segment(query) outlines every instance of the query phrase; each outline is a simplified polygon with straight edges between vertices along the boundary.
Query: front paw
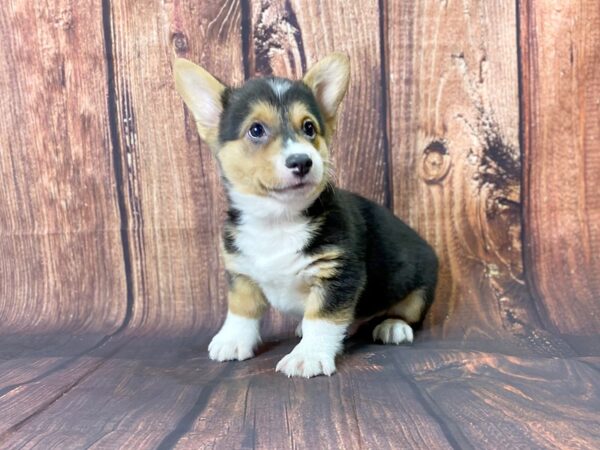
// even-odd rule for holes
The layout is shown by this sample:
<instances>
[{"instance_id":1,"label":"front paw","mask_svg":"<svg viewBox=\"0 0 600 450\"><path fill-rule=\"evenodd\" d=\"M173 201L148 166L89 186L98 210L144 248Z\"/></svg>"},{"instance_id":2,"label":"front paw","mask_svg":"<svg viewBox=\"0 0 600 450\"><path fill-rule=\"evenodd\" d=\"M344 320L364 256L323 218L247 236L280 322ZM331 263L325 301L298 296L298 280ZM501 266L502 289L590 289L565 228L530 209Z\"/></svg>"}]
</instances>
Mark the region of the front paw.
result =
<instances>
[{"instance_id":1,"label":"front paw","mask_svg":"<svg viewBox=\"0 0 600 450\"><path fill-rule=\"evenodd\" d=\"M329 376L336 372L335 359L335 355L331 355L324 352L320 352L316 350L301 348L295 348L293 351L280 360L276 367L276 371L281 372L289 377L296 376L308 378L320 375L325 375Z\"/></svg>"},{"instance_id":2,"label":"front paw","mask_svg":"<svg viewBox=\"0 0 600 450\"><path fill-rule=\"evenodd\" d=\"M226 320L221 329L213 338L208 347L210 359L218 361L239 360L243 360L248 359L254 356L254 350L261 341L259 330L259 319L245 318L229 312L227 316Z\"/></svg>"},{"instance_id":3,"label":"front paw","mask_svg":"<svg viewBox=\"0 0 600 450\"><path fill-rule=\"evenodd\" d=\"M209 351L209 356L211 360L220 361L239 360L239 361L248 359L254 357L254 348L258 343L250 341L239 336L235 337L225 335L220 332L211 339L208 349Z\"/></svg>"}]
</instances>

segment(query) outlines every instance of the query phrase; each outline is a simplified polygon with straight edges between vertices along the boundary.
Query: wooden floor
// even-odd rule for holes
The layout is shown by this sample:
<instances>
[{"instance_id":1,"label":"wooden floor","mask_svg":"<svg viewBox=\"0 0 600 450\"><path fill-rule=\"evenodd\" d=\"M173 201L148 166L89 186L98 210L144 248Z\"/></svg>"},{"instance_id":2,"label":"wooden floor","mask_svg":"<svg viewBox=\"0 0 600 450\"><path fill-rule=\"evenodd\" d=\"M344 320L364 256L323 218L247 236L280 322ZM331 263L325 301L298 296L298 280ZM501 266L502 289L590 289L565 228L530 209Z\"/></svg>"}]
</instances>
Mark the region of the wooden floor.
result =
<instances>
[{"instance_id":1,"label":"wooden floor","mask_svg":"<svg viewBox=\"0 0 600 450\"><path fill-rule=\"evenodd\" d=\"M208 360L206 348L213 330L205 330L193 336L136 335L123 329L112 336L32 335L2 336L0 347L0 448L225 448L310 448L427 448L600 448L600 339L552 335L540 330L530 330L522 337L489 340L453 341L436 340L423 330L414 345L397 347L371 344L367 328L349 340L335 376L310 379L289 379L273 371L277 361L298 341L290 335L267 336L258 356L247 362L217 363Z\"/></svg>"}]
</instances>

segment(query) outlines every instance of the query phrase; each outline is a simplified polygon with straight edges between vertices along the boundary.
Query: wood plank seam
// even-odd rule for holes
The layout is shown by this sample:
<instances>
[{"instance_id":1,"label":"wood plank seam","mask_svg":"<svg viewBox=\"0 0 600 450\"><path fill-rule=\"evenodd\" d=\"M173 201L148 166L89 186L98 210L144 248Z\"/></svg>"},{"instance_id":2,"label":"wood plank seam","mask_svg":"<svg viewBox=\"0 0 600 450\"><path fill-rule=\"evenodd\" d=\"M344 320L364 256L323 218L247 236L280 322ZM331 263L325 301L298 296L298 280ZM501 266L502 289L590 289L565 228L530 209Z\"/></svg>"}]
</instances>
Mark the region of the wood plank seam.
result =
<instances>
[{"instance_id":1,"label":"wood plank seam","mask_svg":"<svg viewBox=\"0 0 600 450\"><path fill-rule=\"evenodd\" d=\"M45 371L33 378L21 383L9 385L0 389L0 399L12 391L22 387L42 380L50 375L68 367L74 362L80 358L102 347L112 338L118 333L117 332L106 336L93 346L73 356L53 367Z\"/></svg>"},{"instance_id":2,"label":"wood plank seam","mask_svg":"<svg viewBox=\"0 0 600 450\"><path fill-rule=\"evenodd\" d=\"M112 148L114 171L120 222L120 232L124 263L126 287L126 312L120 327L113 335L127 328L132 318L134 301L133 285L132 262L129 238L129 223L127 214L125 190L123 182L122 148L120 144L117 123L117 106L113 49L111 10L110 0L102 0L102 14L105 54L107 66L107 81L109 124L110 144Z\"/></svg>"},{"instance_id":3,"label":"wood plank seam","mask_svg":"<svg viewBox=\"0 0 600 450\"><path fill-rule=\"evenodd\" d=\"M93 367L87 371L73 382L57 393L50 399L40 405L40 407L24 418L17 423L13 425L0 436L0 443L5 442L14 433L24 426L28 422L45 411L83 381L89 377L110 360L115 355L130 342L132 338L129 338L103 358ZM103 340L101 345L97 345L68 361L74 360L87 353L99 348L110 340L112 336L108 336ZM35 379L21 384L17 387L25 385L34 382ZM47 372L51 373L60 370L56 368ZM43 374L39 376L41 381L46 374Z\"/></svg>"},{"instance_id":4,"label":"wood plank seam","mask_svg":"<svg viewBox=\"0 0 600 450\"><path fill-rule=\"evenodd\" d=\"M188 433L207 406L215 389L222 381L226 380L228 375L234 370L236 364L226 364L213 379L204 385L192 407L188 411L177 423L171 432L167 434L157 446L157 450L166 450L175 448L179 440Z\"/></svg>"},{"instance_id":5,"label":"wood plank seam","mask_svg":"<svg viewBox=\"0 0 600 450\"><path fill-rule=\"evenodd\" d=\"M66 388L61 390L48 400L39 406L40 407L17 423L11 426L10 428L0 435L0 444L7 441L11 435L18 431L28 422L45 411L62 397L70 392L73 388L103 365L107 360L99 362L96 366L89 370L81 377L69 384Z\"/></svg>"},{"instance_id":6,"label":"wood plank seam","mask_svg":"<svg viewBox=\"0 0 600 450\"><path fill-rule=\"evenodd\" d=\"M453 448L460 449L474 448L468 439L461 430L460 425L455 423L452 419L444 414L437 403L429 394L426 389L419 386L413 375L406 370L394 358L392 361L393 365L399 373L403 375L407 383L417 398L421 399L421 404L424 409L440 428L444 436Z\"/></svg>"},{"instance_id":7,"label":"wood plank seam","mask_svg":"<svg viewBox=\"0 0 600 450\"><path fill-rule=\"evenodd\" d=\"M388 99L389 91L388 57L389 59L387 32L387 24L384 0L378 0L379 14L379 39L381 70L381 119L383 123L383 148L385 165L384 190L384 204L388 209L392 210L393 206L393 169L390 144L389 136L390 134L390 125L389 123L390 115L388 111L389 105Z\"/></svg>"},{"instance_id":8,"label":"wood plank seam","mask_svg":"<svg viewBox=\"0 0 600 450\"><path fill-rule=\"evenodd\" d=\"M240 0L241 16L241 35L242 57L243 70L245 81L251 77L250 70L251 72L249 56L250 52L251 28L252 30L250 0Z\"/></svg>"},{"instance_id":9,"label":"wood plank seam","mask_svg":"<svg viewBox=\"0 0 600 450\"><path fill-rule=\"evenodd\" d=\"M526 186L530 179L530 166L525 155L525 148L531 145L530 136L526 129L530 114L528 105L532 103L526 98L531 95L529 83L531 79L529 59L530 55L528 36L528 30L530 17L528 0L516 0L517 42L517 51L519 102L519 138L521 165L521 206L520 210L522 227L521 229L523 273L526 287L534 304L533 310L537 313L538 319L543 328L553 334L558 335L556 327L552 324L545 309L531 271L532 262L528 256L528 231L529 223L526 212L528 202Z\"/></svg>"}]
</instances>

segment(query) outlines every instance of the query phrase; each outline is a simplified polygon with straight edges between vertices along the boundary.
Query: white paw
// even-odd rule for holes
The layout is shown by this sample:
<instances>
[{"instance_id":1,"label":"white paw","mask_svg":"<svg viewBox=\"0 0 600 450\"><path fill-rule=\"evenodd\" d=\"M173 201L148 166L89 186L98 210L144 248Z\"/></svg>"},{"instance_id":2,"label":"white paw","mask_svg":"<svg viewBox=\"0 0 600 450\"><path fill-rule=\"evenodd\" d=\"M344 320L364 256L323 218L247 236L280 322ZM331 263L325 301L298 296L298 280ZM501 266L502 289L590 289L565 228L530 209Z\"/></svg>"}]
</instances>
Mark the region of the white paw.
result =
<instances>
[{"instance_id":1,"label":"white paw","mask_svg":"<svg viewBox=\"0 0 600 450\"><path fill-rule=\"evenodd\" d=\"M276 371L281 372L289 377L296 376L308 378L323 374L329 376L336 371L335 362L335 356L327 353L314 350L300 348L296 347L293 351L280 360L276 367Z\"/></svg>"},{"instance_id":2,"label":"white paw","mask_svg":"<svg viewBox=\"0 0 600 450\"><path fill-rule=\"evenodd\" d=\"M225 336L221 336L220 333L214 336L208 347L210 359L218 361L241 360L252 358L254 355L254 348L257 343L245 340L233 340Z\"/></svg>"},{"instance_id":3,"label":"white paw","mask_svg":"<svg viewBox=\"0 0 600 450\"><path fill-rule=\"evenodd\" d=\"M373 341L381 341L385 344L390 344L413 343L413 331L410 325L399 319L387 319L375 327L373 331Z\"/></svg>"},{"instance_id":4,"label":"white paw","mask_svg":"<svg viewBox=\"0 0 600 450\"><path fill-rule=\"evenodd\" d=\"M254 356L254 350L261 341L259 331L259 320L246 318L229 313L221 329L213 338L208 347L210 359L218 361L239 360L243 360L248 359Z\"/></svg>"},{"instance_id":5,"label":"white paw","mask_svg":"<svg viewBox=\"0 0 600 450\"><path fill-rule=\"evenodd\" d=\"M302 321L300 321L300 322L296 328L295 331L295 335L298 337L302 338L303 333L302 332Z\"/></svg>"}]
</instances>

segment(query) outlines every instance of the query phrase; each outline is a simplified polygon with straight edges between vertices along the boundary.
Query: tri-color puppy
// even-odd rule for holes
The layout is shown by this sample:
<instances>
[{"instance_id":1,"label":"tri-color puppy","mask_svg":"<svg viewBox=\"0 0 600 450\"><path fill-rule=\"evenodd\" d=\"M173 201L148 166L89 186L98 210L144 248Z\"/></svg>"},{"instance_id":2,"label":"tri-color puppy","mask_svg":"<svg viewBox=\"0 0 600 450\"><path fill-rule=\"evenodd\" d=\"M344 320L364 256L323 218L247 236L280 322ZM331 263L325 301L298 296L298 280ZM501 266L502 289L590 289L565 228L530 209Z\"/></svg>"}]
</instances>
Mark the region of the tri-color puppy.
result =
<instances>
[{"instance_id":1,"label":"tri-color puppy","mask_svg":"<svg viewBox=\"0 0 600 450\"><path fill-rule=\"evenodd\" d=\"M296 332L302 338L299 344L277 364L276 370L290 376L312 377L321 374L330 375L336 370L335 357L342 350L344 337L353 322L382 315L382 321L373 331L373 339L390 345L413 341L413 325L421 322L433 300L437 276L437 259L432 249L418 234L384 208L360 196L334 187L331 181L332 168L329 149L339 107L349 83L349 60L344 54L334 53L314 65L300 82L274 77L248 80L242 87L227 87L202 68L184 59L176 59L174 67L176 87L194 116L199 134L216 155L229 201L228 217L224 225L222 247L229 285L227 319L208 347L210 358L217 361L242 360L252 357L260 341L259 320L269 305L302 318Z\"/></svg>"}]
</instances>

